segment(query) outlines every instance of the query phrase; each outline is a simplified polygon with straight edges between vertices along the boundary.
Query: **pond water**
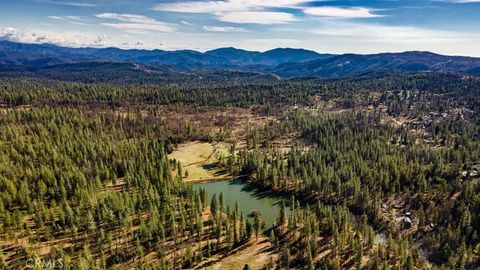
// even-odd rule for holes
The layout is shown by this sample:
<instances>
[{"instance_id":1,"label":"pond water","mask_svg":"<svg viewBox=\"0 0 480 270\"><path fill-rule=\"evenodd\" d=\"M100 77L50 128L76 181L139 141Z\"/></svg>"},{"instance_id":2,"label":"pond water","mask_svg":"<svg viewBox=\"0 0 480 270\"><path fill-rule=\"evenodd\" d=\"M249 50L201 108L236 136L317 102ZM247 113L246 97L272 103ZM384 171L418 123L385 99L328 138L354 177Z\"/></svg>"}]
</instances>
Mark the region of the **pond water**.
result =
<instances>
[{"instance_id":1,"label":"pond water","mask_svg":"<svg viewBox=\"0 0 480 270\"><path fill-rule=\"evenodd\" d=\"M251 222L253 218L248 216L254 211L259 211L261 214L261 218L266 224L266 228L270 228L278 217L280 211L282 198L272 196L267 192L262 191L256 188L245 185L241 180L237 179L236 180L194 184L194 188L198 190L202 188L208 192L209 200L211 200L213 194L217 194L217 197L223 192L225 207L229 206L232 210L235 208L235 204L238 200L240 210L243 212L244 216L249 218ZM288 216L290 210L287 203L286 212Z\"/></svg>"},{"instance_id":2,"label":"pond water","mask_svg":"<svg viewBox=\"0 0 480 270\"><path fill-rule=\"evenodd\" d=\"M249 218L252 223L253 218L248 216L254 211L260 211L262 220L266 223L266 229L270 229L278 217L280 211L282 198L274 196L270 193L245 185L241 180L237 179L236 180L226 181L221 181L206 183L198 183L194 184L194 188L198 190L202 188L208 192L209 200L211 200L213 194L217 194L217 197L223 192L225 207L229 206L232 210L236 207L234 203L238 201L240 209L243 213L245 218ZM386 244L387 238L385 234L380 232L376 232L374 243L377 244ZM285 200L286 205L286 210L287 216L290 212L290 208L287 200ZM426 259L426 251L420 248L420 255Z\"/></svg>"}]
</instances>

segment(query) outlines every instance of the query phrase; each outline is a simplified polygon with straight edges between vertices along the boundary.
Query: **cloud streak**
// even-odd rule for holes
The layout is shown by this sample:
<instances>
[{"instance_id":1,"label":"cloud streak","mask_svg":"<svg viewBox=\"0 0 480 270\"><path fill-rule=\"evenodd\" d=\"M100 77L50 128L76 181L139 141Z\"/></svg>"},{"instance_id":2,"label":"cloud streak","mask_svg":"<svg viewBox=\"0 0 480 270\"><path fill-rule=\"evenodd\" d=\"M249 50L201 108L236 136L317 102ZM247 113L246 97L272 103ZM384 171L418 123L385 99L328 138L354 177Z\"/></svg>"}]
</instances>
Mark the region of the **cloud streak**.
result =
<instances>
[{"instance_id":1,"label":"cloud streak","mask_svg":"<svg viewBox=\"0 0 480 270\"><path fill-rule=\"evenodd\" d=\"M39 2L51 4L68 6L79 7L95 7L99 6L97 4L81 2L75 2L63 1L45 0L37 0L37 2Z\"/></svg>"},{"instance_id":2,"label":"cloud streak","mask_svg":"<svg viewBox=\"0 0 480 270\"><path fill-rule=\"evenodd\" d=\"M232 12L260 10L264 10L268 8L300 8L301 5L314 1L310 0L267 0L263 1L253 0L227 0L225 1L190 1L159 4L153 7L154 10L161 11L166 11L186 13L209 13L228 12Z\"/></svg>"},{"instance_id":3,"label":"cloud streak","mask_svg":"<svg viewBox=\"0 0 480 270\"><path fill-rule=\"evenodd\" d=\"M81 16L48 16L48 18L54 20L61 21L77 25L90 25L90 24L86 22L86 18Z\"/></svg>"},{"instance_id":4,"label":"cloud streak","mask_svg":"<svg viewBox=\"0 0 480 270\"><path fill-rule=\"evenodd\" d=\"M221 32L226 33L237 32L249 32L245 29L240 27L231 27L213 26L203 26L203 29L207 31L214 32Z\"/></svg>"},{"instance_id":5,"label":"cloud streak","mask_svg":"<svg viewBox=\"0 0 480 270\"><path fill-rule=\"evenodd\" d=\"M362 7L347 7L349 8L341 7L337 7L324 6L320 7L313 7L304 9L303 12L308 15L324 17L341 18L345 19L364 18L369 18L382 17L382 15L375 14L373 10L368 8Z\"/></svg>"},{"instance_id":6,"label":"cloud streak","mask_svg":"<svg viewBox=\"0 0 480 270\"><path fill-rule=\"evenodd\" d=\"M251 11L245 11L243 12L234 12L220 13L216 14L218 20L224 22L240 24L261 24L265 25L276 24L283 24L290 23L296 21L295 17L292 14L283 12Z\"/></svg>"},{"instance_id":7,"label":"cloud streak","mask_svg":"<svg viewBox=\"0 0 480 270\"><path fill-rule=\"evenodd\" d=\"M225 1L194 1L180 2L160 4L153 7L153 10L162 11L186 13L204 13L214 15L218 21L241 24L283 24L295 21L295 17L291 13L275 11L271 9L285 8L294 9L302 9L303 5L313 0L267 0L263 1L253 0L227 0Z\"/></svg>"},{"instance_id":8,"label":"cloud streak","mask_svg":"<svg viewBox=\"0 0 480 270\"><path fill-rule=\"evenodd\" d=\"M143 15L133 14L104 13L94 15L98 18L112 20L118 22L107 22L101 23L102 25L122 30L138 30L142 31L165 32L172 32L176 30L175 25L169 23L158 21L152 18Z\"/></svg>"}]
</instances>

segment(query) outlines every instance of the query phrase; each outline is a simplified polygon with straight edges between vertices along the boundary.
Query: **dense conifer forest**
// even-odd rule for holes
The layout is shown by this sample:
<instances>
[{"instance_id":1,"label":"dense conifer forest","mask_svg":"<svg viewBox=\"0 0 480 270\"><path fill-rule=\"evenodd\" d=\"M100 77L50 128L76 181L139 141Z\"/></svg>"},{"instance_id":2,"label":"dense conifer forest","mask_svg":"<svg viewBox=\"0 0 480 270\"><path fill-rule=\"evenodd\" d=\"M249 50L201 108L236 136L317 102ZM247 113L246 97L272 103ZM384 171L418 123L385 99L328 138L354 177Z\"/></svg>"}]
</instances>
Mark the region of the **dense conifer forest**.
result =
<instances>
[{"instance_id":1,"label":"dense conifer forest","mask_svg":"<svg viewBox=\"0 0 480 270\"><path fill-rule=\"evenodd\" d=\"M140 78L120 84L110 81L61 80L3 75L0 83L0 269L25 269L25 262L34 262L36 269L203 269L238 254L252 246L268 242L268 251L275 255L262 269L476 269L480 264L480 79L464 75L440 73L382 74L335 79L253 80L222 81L217 73L211 80L138 83ZM228 144L226 154L209 157L216 159L215 166L234 178L239 177L245 184L281 200L280 210L273 227L265 228L261 213L244 213L238 203L233 208L226 204L224 194L210 194L202 189L195 189L188 180L186 165L170 156L183 144L194 141Z\"/></svg>"}]
</instances>

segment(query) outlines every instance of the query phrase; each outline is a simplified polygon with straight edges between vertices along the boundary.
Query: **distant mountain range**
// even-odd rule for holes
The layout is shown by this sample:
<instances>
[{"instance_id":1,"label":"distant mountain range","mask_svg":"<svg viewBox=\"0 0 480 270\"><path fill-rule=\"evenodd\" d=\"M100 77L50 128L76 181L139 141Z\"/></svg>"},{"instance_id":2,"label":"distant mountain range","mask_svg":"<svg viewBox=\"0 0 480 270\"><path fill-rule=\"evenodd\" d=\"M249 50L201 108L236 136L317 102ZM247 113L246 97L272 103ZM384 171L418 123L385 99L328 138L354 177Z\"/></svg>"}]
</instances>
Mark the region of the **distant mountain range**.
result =
<instances>
[{"instance_id":1,"label":"distant mountain range","mask_svg":"<svg viewBox=\"0 0 480 270\"><path fill-rule=\"evenodd\" d=\"M335 56L325 59L311 61L304 63L286 64L282 64L276 67L273 72L284 77L298 77L307 76L331 78L382 72L453 72L464 73L472 75L480 75L480 58L457 56L445 56L429 52L411 51L413 52L373 54L369 55L347 54Z\"/></svg>"},{"instance_id":2,"label":"distant mountain range","mask_svg":"<svg viewBox=\"0 0 480 270\"><path fill-rule=\"evenodd\" d=\"M463 73L471 75L480 75L480 58L457 56L448 56L425 52L384 53L367 55L353 54L334 55L330 54L321 54L311 51L302 49L280 48L264 52L249 51L232 48L222 48L205 52L201 52L190 50L168 51L160 50L125 50L117 48L70 48L47 44L26 44L0 40L0 72L22 72L32 74L42 73L45 77L49 74L55 78L55 71L70 72L74 73L90 68L104 72L111 70L117 72L127 69L129 71L140 71L158 76L165 74L172 76L176 73L181 74L218 71L258 73L277 75L284 78L303 77L315 77L332 78L386 72L448 72Z\"/></svg>"},{"instance_id":3,"label":"distant mountain range","mask_svg":"<svg viewBox=\"0 0 480 270\"><path fill-rule=\"evenodd\" d=\"M257 70L271 68L281 64L292 62L293 63L304 62L316 60L326 59L332 56L328 54L319 54L315 52L301 49L276 49L265 52L248 51L232 48L223 48L205 52L205 53L189 50L170 51L156 50L124 50L116 48L105 48L101 49L93 48L69 48L46 44L30 44L16 43L3 40L0 43L0 64L18 65L22 65L34 67L42 67L50 65L74 63L90 61L115 61L130 62L148 65L166 65L171 66L180 71L190 71L224 69L247 70Z\"/></svg>"}]
</instances>

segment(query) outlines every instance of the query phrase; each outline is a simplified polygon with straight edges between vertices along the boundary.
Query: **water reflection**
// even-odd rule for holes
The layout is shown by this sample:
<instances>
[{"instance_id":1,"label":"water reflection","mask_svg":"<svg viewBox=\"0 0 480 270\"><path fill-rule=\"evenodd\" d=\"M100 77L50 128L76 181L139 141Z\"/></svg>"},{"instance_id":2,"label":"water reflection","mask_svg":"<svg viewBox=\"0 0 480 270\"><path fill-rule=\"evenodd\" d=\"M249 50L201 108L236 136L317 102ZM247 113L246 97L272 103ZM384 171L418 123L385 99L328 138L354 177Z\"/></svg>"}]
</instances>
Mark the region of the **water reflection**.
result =
<instances>
[{"instance_id":1,"label":"water reflection","mask_svg":"<svg viewBox=\"0 0 480 270\"><path fill-rule=\"evenodd\" d=\"M271 192L261 190L245 184L239 179L228 181L223 181L207 183L202 183L194 184L194 189L205 189L208 193L210 201L214 193L218 196L223 192L225 207L229 206L233 210L237 201L238 201L240 209L246 218L247 216L252 222L252 218L248 216L254 211L259 211L261 214L261 218L265 221L267 228L271 227L277 218L281 207L282 198L272 195ZM289 215L290 210L287 206L286 211Z\"/></svg>"}]
</instances>

